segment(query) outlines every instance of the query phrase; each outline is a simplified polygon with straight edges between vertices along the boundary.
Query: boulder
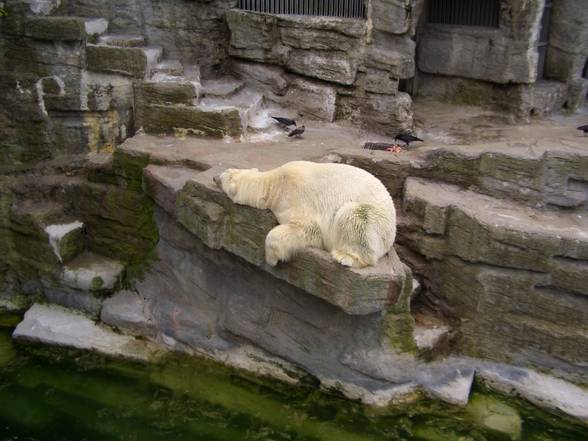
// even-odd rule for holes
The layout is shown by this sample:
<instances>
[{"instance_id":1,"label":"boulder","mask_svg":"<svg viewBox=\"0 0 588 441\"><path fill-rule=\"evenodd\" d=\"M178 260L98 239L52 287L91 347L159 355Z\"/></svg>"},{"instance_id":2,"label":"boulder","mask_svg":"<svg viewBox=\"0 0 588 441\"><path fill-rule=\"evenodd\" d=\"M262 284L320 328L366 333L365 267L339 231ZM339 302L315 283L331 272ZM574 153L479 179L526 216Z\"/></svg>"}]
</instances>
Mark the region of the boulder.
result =
<instances>
[{"instance_id":1,"label":"boulder","mask_svg":"<svg viewBox=\"0 0 588 441\"><path fill-rule=\"evenodd\" d=\"M307 117L326 120L332 122L335 118L337 94L334 88L330 86L307 80L296 78L290 83L287 93L283 96L274 97L274 100L281 104L297 109Z\"/></svg>"},{"instance_id":2,"label":"boulder","mask_svg":"<svg viewBox=\"0 0 588 441\"><path fill-rule=\"evenodd\" d=\"M346 85L351 85L355 80L357 69L357 60L348 52L293 50L289 53L286 63L286 68L294 72L326 81Z\"/></svg>"},{"instance_id":3,"label":"boulder","mask_svg":"<svg viewBox=\"0 0 588 441\"><path fill-rule=\"evenodd\" d=\"M280 67L268 65L261 63L254 63L234 60L231 65L233 72L245 81L262 87L269 87L273 93L280 95L284 94L288 86L288 81L284 73L284 70Z\"/></svg>"},{"instance_id":4,"label":"boulder","mask_svg":"<svg viewBox=\"0 0 588 441\"><path fill-rule=\"evenodd\" d=\"M410 52L386 49L371 46L366 49L365 58L365 66L389 72L392 78L404 79L413 77L415 72L414 55L414 43L411 44L412 49Z\"/></svg>"}]
</instances>

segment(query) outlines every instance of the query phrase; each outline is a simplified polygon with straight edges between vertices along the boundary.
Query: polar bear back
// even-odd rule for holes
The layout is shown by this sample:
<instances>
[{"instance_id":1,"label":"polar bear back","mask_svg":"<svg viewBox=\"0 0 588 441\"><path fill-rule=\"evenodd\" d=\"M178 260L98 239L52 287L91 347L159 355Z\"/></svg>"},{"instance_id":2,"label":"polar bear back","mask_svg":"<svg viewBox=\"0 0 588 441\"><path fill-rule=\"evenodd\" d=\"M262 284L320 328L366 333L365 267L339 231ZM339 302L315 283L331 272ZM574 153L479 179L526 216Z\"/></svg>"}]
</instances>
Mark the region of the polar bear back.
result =
<instances>
[{"instance_id":1,"label":"polar bear back","mask_svg":"<svg viewBox=\"0 0 588 441\"><path fill-rule=\"evenodd\" d=\"M365 170L345 164L325 163L317 163L305 161L293 161L268 172L274 174L272 181L278 183L274 188L276 193L274 201L269 208L273 211L280 223L292 221L294 217L310 217L331 218L340 207L349 202L372 204L395 215L393 202L387 190L379 180Z\"/></svg>"}]
</instances>

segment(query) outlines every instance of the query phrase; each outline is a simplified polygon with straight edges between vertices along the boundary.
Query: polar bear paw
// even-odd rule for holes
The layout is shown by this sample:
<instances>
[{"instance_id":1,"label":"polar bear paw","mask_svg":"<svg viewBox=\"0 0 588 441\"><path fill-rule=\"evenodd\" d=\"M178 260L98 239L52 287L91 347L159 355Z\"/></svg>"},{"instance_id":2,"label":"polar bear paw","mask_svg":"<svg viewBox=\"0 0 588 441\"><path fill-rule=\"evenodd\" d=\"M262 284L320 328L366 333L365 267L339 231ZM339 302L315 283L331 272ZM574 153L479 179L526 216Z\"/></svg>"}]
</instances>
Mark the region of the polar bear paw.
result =
<instances>
[{"instance_id":1,"label":"polar bear paw","mask_svg":"<svg viewBox=\"0 0 588 441\"><path fill-rule=\"evenodd\" d=\"M342 251L336 250L331 251L331 256L338 262L344 266L349 267L361 267L365 266L358 257L352 254Z\"/></svg>"}]
</instances>

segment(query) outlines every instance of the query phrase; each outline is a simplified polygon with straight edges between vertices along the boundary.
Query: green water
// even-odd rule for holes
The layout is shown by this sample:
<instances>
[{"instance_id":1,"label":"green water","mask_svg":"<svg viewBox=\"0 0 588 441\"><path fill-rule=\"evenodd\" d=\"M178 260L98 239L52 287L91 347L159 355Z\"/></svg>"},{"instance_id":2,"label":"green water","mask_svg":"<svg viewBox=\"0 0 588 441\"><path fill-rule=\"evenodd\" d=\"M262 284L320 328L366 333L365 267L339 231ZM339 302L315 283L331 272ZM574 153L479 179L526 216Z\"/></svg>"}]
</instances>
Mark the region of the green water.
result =
<instances>
[{"instance_id":1,"label":"green water","mask_svg":"<svg viewBox=\"0 0 588 441\"><path fill-rule=\"evenodd\" d=\"M294 388L282 384L242 376L231 370L206 361L176 357L154 367L101 359L94 356L65 352L35 355L11 344L10 333L13 321L0 315L0 440L76 440L133 440L140 441L163 440L236 440L299 441L303 440L370 441L386 440L461 441L521 440L528 441L585 441L588 437L586 428L540 412L523 402L474 391L470 405L465 409L450 408L436 403L426 403L385 412L373 410L337 397L318 392L312 385Z\"/></svg>"}]
</instances>

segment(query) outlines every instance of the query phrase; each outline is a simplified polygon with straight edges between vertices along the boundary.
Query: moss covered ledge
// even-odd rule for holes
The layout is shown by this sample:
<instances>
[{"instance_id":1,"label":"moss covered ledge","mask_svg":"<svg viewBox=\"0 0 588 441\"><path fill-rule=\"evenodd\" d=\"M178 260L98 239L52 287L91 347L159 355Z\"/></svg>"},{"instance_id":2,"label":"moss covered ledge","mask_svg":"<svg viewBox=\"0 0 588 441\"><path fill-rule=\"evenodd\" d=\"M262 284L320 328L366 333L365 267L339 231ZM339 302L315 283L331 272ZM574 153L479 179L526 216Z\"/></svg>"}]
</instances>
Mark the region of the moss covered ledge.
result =
<instances>
[{"instance_id":1,"label":"moss covered ledge","mask_svg":"<svg viewBox=\"0 0 588 441\"><path fill-rule=\"evenodd\" d=\"M212 178L222 170L214 168L201 172L180 167L150 165L144 170L145 189L157 204L178 220L185 228L213 249L225 249L281 279L340 308L350 315L361 315L385 311L408 312L412 289L412 276L408 267L401 262L393 250L375 266L362 269L354 269L343 267L334 261L327 252L317 249L308 249L299 254L290 262L271 267L265 263L264 254L265 235L278 223L270 210L261 210L233 203L227 196L214 185Z\"/></svg>"}]
</instances>

